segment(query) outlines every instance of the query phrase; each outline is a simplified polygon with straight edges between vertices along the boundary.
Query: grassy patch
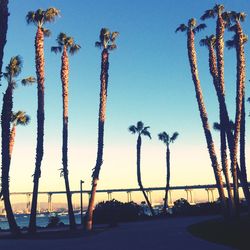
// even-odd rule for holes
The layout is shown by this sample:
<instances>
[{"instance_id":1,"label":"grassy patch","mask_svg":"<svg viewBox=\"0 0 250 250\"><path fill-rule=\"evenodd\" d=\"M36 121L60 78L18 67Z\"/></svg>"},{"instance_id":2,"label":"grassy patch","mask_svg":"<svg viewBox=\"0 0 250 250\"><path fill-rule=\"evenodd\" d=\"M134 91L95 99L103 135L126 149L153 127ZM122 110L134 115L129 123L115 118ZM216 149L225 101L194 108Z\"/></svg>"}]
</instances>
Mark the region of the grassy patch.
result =
<instances>
[{"instance_id":1,"label":"grassy patch","mask_svg":"<svg viewBox=\"0 0 250 250\"><path fill-rule=\"evenodd\" d=\"M199 237L203 239L217 243L222 244L243 250L250 250L250 217L246 216L242 216L239 220L230 221L226 221L222 219L211 220L192 225L188 227L188 231L195 236Z\"/></svg>"}]
</instances>

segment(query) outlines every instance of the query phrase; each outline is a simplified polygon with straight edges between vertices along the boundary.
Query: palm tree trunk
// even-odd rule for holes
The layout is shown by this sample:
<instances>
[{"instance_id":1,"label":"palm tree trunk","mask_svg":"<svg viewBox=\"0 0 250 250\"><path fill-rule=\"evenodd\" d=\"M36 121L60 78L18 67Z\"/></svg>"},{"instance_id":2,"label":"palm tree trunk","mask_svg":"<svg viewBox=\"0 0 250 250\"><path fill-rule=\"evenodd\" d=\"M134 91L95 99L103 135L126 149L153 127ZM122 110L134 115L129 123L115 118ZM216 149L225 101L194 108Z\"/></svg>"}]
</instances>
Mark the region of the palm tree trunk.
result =
<instances>
[{"instance_id":1,"label":"palm tree trunk","mask_svg":"<svg viewBox=\"0 0 250 250\"><path fill-rule=\"evenodd\" d=\"M213 47L210 43L209 50L209 63L210 73L213 79L213 83L217 94L219 104L220 116L220 120L221 128L220 132L221 150L221 163L225 178L229 201L229 207L230 213L232 216L235 212L235 208L232 191L231 188L229 174L229 170L227 156L226 135L226 126L230 127L229 126L229 119L227 109L225 103L225 96L222 88L219 87L218 72L215 52ZM220 59L219 63L220 67L224 66L224 61ZM219 48L222 46L218 46Z\"/></svg>"},{"instance_id":2,"label":"palm tree trunk","mask_svg":"<svg viewBox=\"0 0 250 250\"><path fill-rule=\"evenodd\" d=\"M13 126L10 133L10 137L9 148L10 158L11 158L13 150L15 139L16 131L16 127L14 124Z\"/></svg>"},{"instance_id":3,"label":"palm tree trunk","mask_svg":"<svg viewBox=\"0 0 250 250\"><path fill-rule=\"evenodd\" d=\"M33 177L33 192L31 210L29 225L29 233L36 233L36 223L37 201L38 195L39 179L41 175L41 166L43 155L44 133L44 83L45 79L44 74L44 35L42 29L38 27L35 40L35 49L36 59L35 57L36 64L37 86L38 103L37 116L37 137L36 156L35 169Z\"/></svg>"},{"instance_id":4,"label":"palm tree trunk","mask_svg":"<svg viewBox=\"0 0 250 250\"><path fill-rule=\"evenodd\" d=\"M2 73L2 69L4 52L4 48L6 43L6 39L8 27L8 18L9 14L8 9L8 5L9 1L7 0L1 0L0 3L0 40L0 80L1 82Z\"/></svg>"},{"instance_id":5,"label":"palm tree trunk","mask_svg":"<svg viewBox=\"0 0 250 250\"><path fill-rule=\"evenodd\" d=\"M140 162L141 156L141 135L139 134L137 141L137 176L138 184L140 188L140 189L142 192L148 206L151 212L152 216L156 215L155 214L150 202L146 193L142 184L141 177L140 165L141 161Z\"/></svg>"},{"instance_id":6,"label":"palm tree trunk","mask_svg":"<svg viewBox=\"0 0 250 250\"><path fill-rule=\"evenodd\" d=\"M68 83L69 67L69 63L66 46L64 46L63 52L61 60L62 61L61 76L62 86L63 108L63 138L62 155L62 159L63 167L62 171L64 178L65 182L66 192L68 207L69 220L70 224L70 229L74 229L76 228L76 224L74 214L72 202L72 198L71 194L70 189L68 174Z\"/></svg>"},{"instance_id":7,"label":"palm tree trunk","mask_svg":"<svg viewBox=\"0 0 250 250\"><path fill-rule=\"evenodd\" d=\"M170 152L169 145L167 145L166 158L166 163L167 169L166 167L167 172L166 177L166 184L165 197L164 201L163 212L166 213L166 211L168 204L168 194L170 186Z\"/></svg>"},{"instance_id":8,"label":"palm tree trunk","mask_svg":"<svg viewBox=\"0 0 250 250\"><path fill-rule=\"evenodd\" d=\"M11 205L10 201L9 184L9 179L10 161L11 161L9 144L10 142L10 127L12 111L13 104L12 97L13 92L13 88L12 84L9 83L9 84L5 93L3 97L3 103L1 119L2 135L2 174L1 178L2 192L3 199L10 230L15 235L20 233L20 230L16 223ZM10 82L12 81L11 79Z\"/></svg>"},{"instance_id":9,"label":"palm tree trunk","mask_svg":"<svg viewBox=\"0 0 250 250\"><path fill-rule=\"evenodd\" d=\"M220 87L219 89L219 86L217 78L218 73L216 65L216 58L212 47L210 47L209 50L210 55L209 56L210 60L209 61L210 68L210 72L213 78L213 82L215 87L219 103L221 112L223 115L225 130L227 138L231 161L233 161L233 153L234 141L233 134L231 130L230 121L225 101L225 96L222 92ZM248 204L248 208L250 209L250 193L249 191L247 179L245 179L242 175L238 165L237 163L237 168L238 176L239 178L243 189L244 195L246 199Z\"/></svg>"},{"instance_id":10,"label":"palm tree trunk","mask_svg":"<svg viewBox=\"0 0 250 250\"><path fill-rule=\"evenodd\" d=\"M240 166L242 178L247 181L242 183L241 181L243 191L246 190L248 190L248 196L249 194L249 190L248 186L247 177L246 163L245 154L245 93L243 93L242 104L242 111L241 124L240 143ZM246 199L248 206L248 213L250 216L250 195L247 200L247 197Z\"/></svg>"},{"instance_id":11,"label":"palm tree trunk","mask_svg":"<svg viewBox=\"0 0 250 250\"><path fill-rule=\"evenodd\" d=\"M239 22L236 23L237 32L236 30L237 43L236 47L237 57L237 80L236 101L236 111L235 120L234 141L233 154L232 169L233 181L234 197L236 208L238 211L239 209L239 191L237 168L237 161L238 151L240 132L241 125L242 107L243 95L245 87L245 58L244 54L243 37L243 33Z\"/></svg>"},{"instance_id":12,"label":"palm tree trunk","mask_svg":"<svg viewBox=\"0 0 250 250\"><path fill-rule=\"evenodd\" d=\"M92 178L92 187L89 202L88 209L86 215L86 230L90 231L91 229L92 231L93 219L93 213L94 207L95 197L100 170L103 162L103 152L104 144L103 146L104 136L104 127L106 112L107 92L108 84L108 80L109 58L109 54L107 49L103 49L102 54L101 72L100 77L101 84L100 91L99 117L98 120L98 144L97 155L96 164L93 171Z\"/></svg>"},{"instance_id":13,"label":"palm tree trunk","mask_svg":"<svg viewBox=\"0 0 250 250\"><path fill-rule=\"evenodd\" d=\"M192 30L191 29L188 33L187 46L188 50L188 54L191 71L192 77L194 84L196 95L199 110L202 123L206 140L210 158L214 172L217 187L221 201L223 212L226 217L226 201L224 192L223 187L223 181L221 173L221 170L218 163L214 144L209 126L207 114L204 102L199 78L198 77L198 73L196 56L194 38L194 34Z\"/></svg>"}]
</instances>

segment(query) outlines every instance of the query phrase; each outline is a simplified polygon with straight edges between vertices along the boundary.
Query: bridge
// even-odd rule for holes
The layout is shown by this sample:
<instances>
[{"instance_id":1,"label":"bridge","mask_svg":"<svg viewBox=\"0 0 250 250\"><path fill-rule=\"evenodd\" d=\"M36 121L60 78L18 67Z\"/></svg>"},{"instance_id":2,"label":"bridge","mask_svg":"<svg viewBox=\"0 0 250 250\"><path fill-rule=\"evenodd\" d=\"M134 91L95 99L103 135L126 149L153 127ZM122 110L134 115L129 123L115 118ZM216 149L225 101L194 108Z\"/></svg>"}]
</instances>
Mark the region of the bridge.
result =
<instances>
[{"instance_id":1,"label":"bridge","mask_svg":"<svg viewBox=\"0 0 250 250\"><path fill-rule=\"evenodd\" d=\"M195 202L193 194L193 190L204 189L207 193L208 202L214 202L215 200L214 196L214 192L217 188L215 184L207 184L205 185L197 185L175 186L171 186L168 191L169 193L169 197L168 204L170 207L173 206L172 191L177 190L185 190L186 194L187 201L191 204L195 204ZM118 189L104 189L95 191L98 193L106 193L108 196L108 200L112 200L112 193L127 193L127 201L130 202L132 201L132 193L142 191L138 188L122 188ZM52 195L66 194L66 191L42 191L37 193L40 195L48 195L48 212L52 212ZM9 194L12 196L21 195L26 195L26 212L28 213L30 210L30 200L33 192L13 192ZM167 187L148 187L143 189L147 192L150 202L152 202L151 195L152 191L165 191ZM82 194L86 194L90 195L91 190L76 190L71 192L72 195L77 194L81 194L81 199L80 203L82 204ZM250 181L248 185L250 188ZM83 183L81 180L81 184ZM226 187L224 184L224 188Z\"/></svg>"}]
</instances>

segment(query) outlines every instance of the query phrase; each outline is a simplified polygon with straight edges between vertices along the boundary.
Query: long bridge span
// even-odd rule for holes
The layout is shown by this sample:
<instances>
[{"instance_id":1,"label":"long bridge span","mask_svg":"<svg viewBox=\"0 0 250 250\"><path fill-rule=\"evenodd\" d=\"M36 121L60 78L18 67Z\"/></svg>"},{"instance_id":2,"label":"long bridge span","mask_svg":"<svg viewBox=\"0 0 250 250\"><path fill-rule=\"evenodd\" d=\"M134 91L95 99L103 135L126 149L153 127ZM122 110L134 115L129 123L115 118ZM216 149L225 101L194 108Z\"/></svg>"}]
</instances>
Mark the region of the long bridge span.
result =
<instances>
[{"instance_id":1,"label":"long bridge span","mask_svg":"<svg viewBox=\"0 0 250 250\"><path fill-rule=\"evenodd\" d=\"M172 198L171 191L178 190L185 190L186 192L186 197L189 203L191 204L195 204L195 203L192 191L198 189L202 189L207 191L208 202L213 202L215 201L214 196L214 191L216 191L216 185L214 184L205 184L203 185L192 185L172 186L170 187L168 193L169 191L169 206L172 206L173 204ZM102 189L95 191L98 193L106 193L108 196L108 200L112 200L112 193L127 193L127 200L128 202L132 201L132 193L142 191L138 188L120 188L116 189ZM37 193L40 195L48 195L48 211L51 212L52 210L52 195L57 195L67 193L64 191L41 191ZM12 196L21 195L25 195L26 197L26 211L29 212L30 210L30 201L32 193L33 192L28 192L24 191L26 192L11 192L10 195ZM151 192L156 191L165 191L167 187L148 187L143 189L148 193L148 195L151 202ZM75 194L79 194L82 196L82 194L86 194L90 195L91 191L92 190L75 190L70 192L73 196ZM248 185L250 188L250 183L249 181ZM82 197L81 198L81 203L82 201ZM83 183L81 180L81 184Z\"/></svg>"}]
</instances>

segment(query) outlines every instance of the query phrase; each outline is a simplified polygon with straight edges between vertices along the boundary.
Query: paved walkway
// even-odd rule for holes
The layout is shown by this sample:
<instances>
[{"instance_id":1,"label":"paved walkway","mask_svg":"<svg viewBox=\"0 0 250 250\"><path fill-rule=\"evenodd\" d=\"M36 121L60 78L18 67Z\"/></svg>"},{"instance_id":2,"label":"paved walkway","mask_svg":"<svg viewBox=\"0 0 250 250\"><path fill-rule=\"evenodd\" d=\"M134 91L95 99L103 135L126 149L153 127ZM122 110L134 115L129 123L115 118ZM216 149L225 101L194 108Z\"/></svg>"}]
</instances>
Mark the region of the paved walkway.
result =
<instances>
[{"instance_id":1,"label":"paved walkway","mask_svg":"<svg viewBox=\"0 0 250 250\"><path fill-rule=\"evenodd\" d=\"M184 218L173 218L166 220L159 220L139 222L127 223L121 224L117 227L108 229L105 231L88 237L54 240L29 240L25 239L17 240L0 240L0 249L3 250L81 250L79 249L88 250L164 250L211 250L228 250L232 248L208 242L192 236L186 230L187 226L194 223L211 218L212 217L188 217Z\"/></svg>"}]
</instances>

